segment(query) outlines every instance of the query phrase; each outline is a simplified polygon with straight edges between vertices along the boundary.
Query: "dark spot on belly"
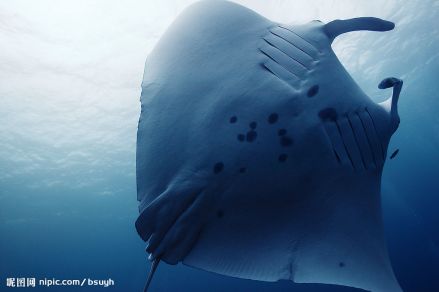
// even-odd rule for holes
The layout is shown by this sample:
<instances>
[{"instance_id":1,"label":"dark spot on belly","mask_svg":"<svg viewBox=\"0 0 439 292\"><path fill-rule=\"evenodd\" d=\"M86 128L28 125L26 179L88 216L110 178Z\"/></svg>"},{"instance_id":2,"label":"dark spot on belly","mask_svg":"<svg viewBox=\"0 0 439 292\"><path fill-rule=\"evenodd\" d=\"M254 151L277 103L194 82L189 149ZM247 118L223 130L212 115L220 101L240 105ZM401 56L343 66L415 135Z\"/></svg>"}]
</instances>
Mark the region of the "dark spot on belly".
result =
<instances>
[{"instance_id":1,"label":"dark spot on belly","mask_svg":"<svg viewBox=\"0 0 439 292\"><path fill-rule=\"evenodd\" d=\"M237 137L238 140L242 142L245 140L245 135L243 134L238 134Z\"/></svg>"},{"instance_id":2,"label":"dark spot on belly","mask_svg":"<svg viewBox=\"0 0 439 292\"><path fill-rule=\"evenodd\" d=\"M279 129L278 132L279 137L280 136L284 136L287 132L287 130L285 129Z\"/></svg>"},{"instance_id":3,"label":"dark spot on belly","mask_svg":"<svg viewBox=\"0 0 439 292\"><path fill-rule=\"evenodd\" d=\"M246 168L244 167L243 167L239 169L240 174L241 173L245 173L246 172Z\"/></svg>"},{"instance_id":4,"label":"dark spot on belly","mask_svg":"<svg viewBox=\"0 0 439 292\"><path fill-rule=\"evenodd\" d=\"M277 122L279 117L277 113L273 113L271 114L270 114L268 118L268 122L271 124L273 124Z\"/></svg>"},{"instance_id":5,"label":"dark spot on belly","mask_svg":"<svg viewBox=\"0 0 439 292\"><path fill-rule=\"evenodd\" d=\"M337 113L334 108L330 108L330 107L322 110L318 113L319 117L324 121L335 121L337 118Z\"/></svg>"},{"instance_id":6,"label":"dark spot on belly","mask_svg":"<svg viewBox=\"0 0 439 292\"><path fill-rule=\"evenodd\" d=\"M253 142L257 137L257 132L253 130L252 130L248 132L247 132L246 136L246 140L249 142Z\"/></svg>"},{"instance_id":7,"label":"dark spot on belly","mask_svg":"<svg viewBox=\"0 0 439 292\"><path fill-rule=\"evenodd\" d=\"M278 161L281 162L285 162L287 160L288 156L287 154L281 154L280 156L279 154Z\"/></svg>"},{"instance_id":8,"label":"dark spot on belly","mask_svg":"<svg viewBox=\"0 0 439 292\"><path fill-rule=\"evenodd\" d=\"M216 174L220 173L223 169L224 168L224 164L222 162L218 162L214 165L213 172Z\"/></svg>"},{"instance_id":9,"label":"dark spot on belly","mask_svg":"<svg viewBox=\"0 0 439 292\"><path fill-rule=\"evenodd\" d=\"M223 218L224 214L224 211L222 210L218 210L216 215L217 215L218 218Z\"/></svg>"},{"instance_id":10,"label":"dark spot on belly","mask_svg":"<svg viewBox=\"0 0 439 292\"><path fill-rule=\"evenodd\" d=\"M340 262L338 263L339 267L343 268L344 266L345 268L345 263L344 262Z\"/></svg>"},{"instance_id":11,"label":"dark spot on belly","mask_svg":"<svg viewBox=\"0 0 439 292\"><path fill-rule=\"evenodd\" d=\"M293 144L293 140L291 138L284 136L283 137L282 135L281 140L280 142L282 146L287 147L291 146Z\"/></svg>"},{"instance_id":12,"label":"dark spot on belly","mask_svg":"<svg viewBox=\"0 0 439 292\"><path fill-rule=\"evenodd\" d=\"M307 94L308 97L312 97L316 95L319 91L319 86L317 85L312 86L308 91Z\"/></svg>"},{"instance_id":13,"label":"dark spot on belly","mask_svg":"<svg viewBox=\"0 0 439 292\"><path fill-rule=\"evenodd\" d=\"M249 126L251 129L256 129L257 125L258 124L254 121L250 123Z\"/></svg>"},{"instance_id":14,"label":"dark spot on belly","mask_svg":"<svg viewBox=\"0 0 439 292\"><path fill-rule=\"evenodd\" d=\"M231 124L232 122L232 124L237 122L237 117L236 116L232 116L229 121Z\"/></svg>"}]
</instances>

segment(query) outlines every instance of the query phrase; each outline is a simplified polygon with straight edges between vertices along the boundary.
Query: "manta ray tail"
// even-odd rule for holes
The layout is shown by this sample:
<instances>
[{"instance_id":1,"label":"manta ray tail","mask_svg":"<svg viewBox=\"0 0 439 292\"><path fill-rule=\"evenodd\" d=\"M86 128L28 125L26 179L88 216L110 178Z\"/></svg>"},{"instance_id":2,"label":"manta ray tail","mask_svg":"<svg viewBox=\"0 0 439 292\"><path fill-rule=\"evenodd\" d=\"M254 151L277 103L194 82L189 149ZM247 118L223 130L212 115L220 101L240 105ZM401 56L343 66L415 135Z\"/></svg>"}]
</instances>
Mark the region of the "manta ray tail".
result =
<instances>
[{"instance_id":1,"label":"manta ray tail","mask_svg":"<svg viewBox=\"0 0 439 292\"><path fill-rule=\"evenodd\" d=\"M385 31L392 30L396 25L392 22L373 17L360 17L344 20L335 20L330 22L325 25L325 31L328 37L332 40L341 34L353 31L367 30L372 31Z\"/></svg>"},{"instance_id":2,"label":"manta ray tail","mask_svg":"<svg viewBox=\"0 0 439 292\"><path fill-rule=\"evenodd\" d=\"M150 271L148 275L148 277L144 287L144 292L147 292L148 289L153 277L156 270L160 262L160 260L161 259L157 258L152 261Z\"/></svg>"}]
</instances>

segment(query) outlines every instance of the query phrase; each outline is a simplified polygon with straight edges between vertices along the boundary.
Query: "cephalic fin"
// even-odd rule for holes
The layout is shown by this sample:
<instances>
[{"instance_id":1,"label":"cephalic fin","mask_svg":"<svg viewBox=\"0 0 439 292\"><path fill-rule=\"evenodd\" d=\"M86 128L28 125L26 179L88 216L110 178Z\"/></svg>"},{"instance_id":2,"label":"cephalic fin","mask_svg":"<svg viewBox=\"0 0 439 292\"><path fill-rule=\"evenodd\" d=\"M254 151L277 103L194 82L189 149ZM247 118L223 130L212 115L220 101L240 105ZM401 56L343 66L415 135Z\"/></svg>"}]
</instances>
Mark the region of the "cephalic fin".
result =
<instances>
[{"instance_id":1,"label":"cephalic fin","mask_svg":"<svg viewBox=\"0 0 439 292\"><path fill-rule=\"evenodd\" d=\"M398 103L400 94L403 84L403 80L393 77L383 79L378 86L379 89L383 89L392 88L393 90L391 98L379 104L383 107L389 112L390 116L391 128L391 132L394 133L399 126L400 120L398 113Z\"/></svg>"},{"instance_id":2,"label":"cephalic fin","mask_svg":"<svg viewBox=\"0 0 439 292\"><path fill-rule=\"evenodd\" d=\"M331 41L341 34L353 31L359 31L363 30L374 31L385 31L392 30L395 26L394 22L387 21L379 18L371 17L358 17L360 18L355 18L343 20L335 20L328 23L324 26L325 33Z\"/></svg>"}]
</instances>

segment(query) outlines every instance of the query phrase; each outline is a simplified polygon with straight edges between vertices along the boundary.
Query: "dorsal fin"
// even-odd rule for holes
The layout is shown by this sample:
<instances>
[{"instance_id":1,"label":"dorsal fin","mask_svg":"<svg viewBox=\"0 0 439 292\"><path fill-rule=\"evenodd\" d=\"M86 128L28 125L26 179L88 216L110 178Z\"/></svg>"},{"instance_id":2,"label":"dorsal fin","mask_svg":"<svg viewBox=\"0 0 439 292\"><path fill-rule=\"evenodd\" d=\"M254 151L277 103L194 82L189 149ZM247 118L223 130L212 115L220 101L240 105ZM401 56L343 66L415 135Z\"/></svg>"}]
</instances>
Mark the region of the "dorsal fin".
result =
<instances>
[{"instance_id":1,"label":"dorsal fin","mask_svg":"<svg viewBox=\"0 0 439 292\"><path fill-rule=\"evenodd\" d=\"M347 32L364 30L375 31L385 31L392 30L395 26L394 22L387 21L379 18L371 17L358 17L360 18L355 18L343 20L335 20L328 23L324 26L325 32L329 39L332 41L338 36L342 34Z\"/></svg>"}]
</instances>

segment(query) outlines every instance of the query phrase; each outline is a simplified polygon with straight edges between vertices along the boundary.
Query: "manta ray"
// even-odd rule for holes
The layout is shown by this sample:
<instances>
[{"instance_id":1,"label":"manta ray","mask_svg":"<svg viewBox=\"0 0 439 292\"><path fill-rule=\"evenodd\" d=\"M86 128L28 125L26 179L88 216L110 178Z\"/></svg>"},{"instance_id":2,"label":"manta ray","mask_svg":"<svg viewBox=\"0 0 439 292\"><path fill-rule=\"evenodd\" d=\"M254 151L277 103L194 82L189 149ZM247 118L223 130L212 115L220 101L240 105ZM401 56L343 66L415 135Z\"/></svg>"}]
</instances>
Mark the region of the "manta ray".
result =
<instances>
[{"instance_id":1,"label":"manta ray","mask_svg":"<svg viewBox=\"0 0 439 292\"><path fill-rule=\"evenodd\" d=\"M401 122L396 108L403 81L392 77L383 80L378 88L392 88L392 96L383 103L376 103L363 92L342 65L331 48L331 43L340 34L358 30L386 31L394 29L393 22L371 17L362 17L325 23L314 21L301 25L282 24L271 21L240 5L224 1L201 1L186 8L164 34L146 60L141 97L141 110L137 135L137 190L140 214L135 224L138 234L147 244L146 250L152 263L146 289L159 262L179 263L228 276L264 281L292 280L297 283L321 283L343 285L374 291L402 291L393 273L384 238L380 201L381 178L390 138Z\"/></svg>"}]
</instances>

